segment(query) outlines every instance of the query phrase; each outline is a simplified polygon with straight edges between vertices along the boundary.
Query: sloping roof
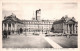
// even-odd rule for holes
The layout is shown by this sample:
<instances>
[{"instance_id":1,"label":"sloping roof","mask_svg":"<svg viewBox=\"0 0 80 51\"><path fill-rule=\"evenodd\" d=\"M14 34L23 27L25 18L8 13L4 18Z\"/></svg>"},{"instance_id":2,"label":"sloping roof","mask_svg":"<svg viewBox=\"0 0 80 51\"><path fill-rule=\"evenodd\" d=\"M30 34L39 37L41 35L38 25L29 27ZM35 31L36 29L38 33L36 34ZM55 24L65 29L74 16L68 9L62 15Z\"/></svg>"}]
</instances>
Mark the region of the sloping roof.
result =
<instances>
[{"instance_id":1,"label":"sloping roof","mask_svg":"<svg viewBox=\"0 0 80 51\"><path fill-rule=\"evenodd\" d=\"M65 20L56 20L58 21L54 21L53 24L56 24L65 22Z\"/></svg>"},{"instance_id":2,"label":"sloping roof","mask_svg":"<svg viewBox=\"0 0 80 51\"><path fill-rule=\"evenodd\" d=\"M7 16L5 20L2 21L5 22L11 22L9 21L13 22L22 23L21 20L16 17L17 16L9 15L11 16Z\"/></svg>"},{"instance_id":3,"label":"sloping roof","mask_svg":"<svg viewBox=\"0 0 80 51\"><path fill-rule=\"evenodd\" d=\"M71 24L78 23L74 20L71 19L66 22L67 24Z\"/></svg>"},{"instance_id":4,"label":"sloping roof","mask_svg":"<svg viewBox=\"0 0 80 51\"><path fill-rule=\"evenodd\" d=\"M57 24L62 23L72 24L77 23L76 21L72 19L67 17L67 18L62 17L61 19L53 22L53 24Z\"/></svg>"}]
</instances>

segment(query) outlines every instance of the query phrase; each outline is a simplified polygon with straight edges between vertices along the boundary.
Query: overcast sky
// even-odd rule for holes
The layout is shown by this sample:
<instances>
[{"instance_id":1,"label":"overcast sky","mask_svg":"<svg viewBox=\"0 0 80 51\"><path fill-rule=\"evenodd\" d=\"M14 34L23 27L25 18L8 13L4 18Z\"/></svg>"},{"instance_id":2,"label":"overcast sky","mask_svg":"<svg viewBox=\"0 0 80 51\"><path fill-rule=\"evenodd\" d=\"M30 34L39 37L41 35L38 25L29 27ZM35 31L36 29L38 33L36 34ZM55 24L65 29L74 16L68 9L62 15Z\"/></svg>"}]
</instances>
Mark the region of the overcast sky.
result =
<instances>
[{"instance_id":1,"label":"overcast sky","mask_svg":"<svg viewBox=\"0 0 80 51\"><path fill-rule=\"evenodd\" d=\"M14 3L9 3L5 2L5 4L3 1L2 6L2 14L3 18L5 16L11 15L13 13L20 19L31 20L33 16L34 18L35 16L35 12L37 9L41 9L41 19L51 20L58 19L59 19L63 16L68 15L70 17L74 17L72 16L77 17L77 3L75 2L57 2L59 3L55 2L51 3L53 2L41 2L43 3L39 2L41 3L38 2L34 3L36 2L31 2L27 3L29 2L21 3L16 3L18 2Z\"/></svg>"}]
</instances>

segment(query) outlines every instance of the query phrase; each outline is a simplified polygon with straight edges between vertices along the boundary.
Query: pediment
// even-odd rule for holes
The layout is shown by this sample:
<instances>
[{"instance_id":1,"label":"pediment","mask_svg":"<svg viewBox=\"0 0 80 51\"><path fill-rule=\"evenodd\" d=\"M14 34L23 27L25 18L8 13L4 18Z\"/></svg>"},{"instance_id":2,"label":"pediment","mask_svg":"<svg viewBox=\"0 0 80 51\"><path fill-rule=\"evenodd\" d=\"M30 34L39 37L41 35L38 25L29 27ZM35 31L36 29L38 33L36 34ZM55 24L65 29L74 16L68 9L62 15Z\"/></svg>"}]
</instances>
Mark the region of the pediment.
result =
<instances>
[{"instance_id":1,"label":"pediment","mask_svg":"<svg viewBox=\"0 0 80 51\"><path fill-rule=\"evenodd\" d=\"M15 21L11 19L7 19L2 22L7 23L15 22Z\"/></svg>"},{"instance_id":2,"label":"pediment","mask_svg":"<svg viewBox=\"0 0 80 51\"><path fill-rule=\"evenodd\" d=\"M73 20L70 20L66 23L70 24L74 24L77 23Z\"/></svg>"}]
</instances>

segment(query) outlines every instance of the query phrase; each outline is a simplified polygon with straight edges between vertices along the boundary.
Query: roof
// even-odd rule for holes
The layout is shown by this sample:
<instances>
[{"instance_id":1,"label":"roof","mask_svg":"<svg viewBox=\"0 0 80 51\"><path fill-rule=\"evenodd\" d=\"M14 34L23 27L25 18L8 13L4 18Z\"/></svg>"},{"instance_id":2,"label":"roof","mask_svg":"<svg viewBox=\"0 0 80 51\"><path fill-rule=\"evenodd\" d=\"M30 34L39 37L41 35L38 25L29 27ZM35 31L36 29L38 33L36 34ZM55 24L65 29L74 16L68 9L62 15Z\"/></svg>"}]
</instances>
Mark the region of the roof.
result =
<instances>
[{"instance_id":1,"label":"roof","mask_svg":"<svg viewBox=\"0 0 80 51\"><path fill-rule=\"evenodd\" d=\"M64 18L63 16L61 19L53 22L53 24L57 24L62 23L73 24L78 22L74 20L74 19L66 17Z\"/></svg>"},{"instance_id":2,"label":"roof","mask_svg":"<svg viewBox=\"0 0 80 51\"><path fill-rule=\"evenodd\" d=\"M78 23L74 20L71 19L65 23L70 24Z\"/></svg>"},{"instance_id":3,"label":"roof","mask_svg":"<svg viewBox=\"0 0 80 51\"><path fill-rule=\"evenodd\" d=\"M13 15L9 15L11 16L7 16L3 21L4 22L13 22L22 23L20 19L19 19L15 16Z\"/></svg>"},{"instance_id":4,"label":"roof","mask_svg":"<svg viewBox=\"0 0 80 51\"><path fill-rule=\"evenodd\" d=\"M23 22L53 22L55 20L39 20L41 21L35 20L20 20Z\"/></svg>"},{"instance_id":5,"label":"roof","mask_svg":"<svg viewBox=\"0 0 80 51\"><path fill-rule=\"evenodd\" d=\"M64 23L66 21L64 20L56 20L58 21L54 21L53 24Z\"/></svg>"}]
</instances>

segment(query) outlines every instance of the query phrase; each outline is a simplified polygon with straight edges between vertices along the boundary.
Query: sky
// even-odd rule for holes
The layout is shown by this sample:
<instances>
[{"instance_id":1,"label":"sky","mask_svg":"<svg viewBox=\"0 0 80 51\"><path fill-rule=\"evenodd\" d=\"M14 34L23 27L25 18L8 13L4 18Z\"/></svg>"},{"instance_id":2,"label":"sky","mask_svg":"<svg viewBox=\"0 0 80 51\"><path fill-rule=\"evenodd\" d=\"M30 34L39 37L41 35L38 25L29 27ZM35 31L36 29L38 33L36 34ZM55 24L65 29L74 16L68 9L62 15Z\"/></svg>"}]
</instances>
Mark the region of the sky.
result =
<instances>
[{"instance_id":1,"label":"sky","mask_svg":"<svg viewBox=\"0 0 80 51\"><path fill-rule=\"evenodd\" d=\"M28 2L22 3L24 2L20 3L22 2L19 3L15 2L10 3L12 2L3 2L2 5L2 16L4 19L4 16L8 16L12 14L13 12L17 17L18 18L22 20L31 20L34 16L35 18L35 12L36 10L41 9L41 19L48 20L52 20L59 19L64 16L67 15L70 17L75 17L76 19L77 15L77 2Z\"/></svg>"}]
</instances>

